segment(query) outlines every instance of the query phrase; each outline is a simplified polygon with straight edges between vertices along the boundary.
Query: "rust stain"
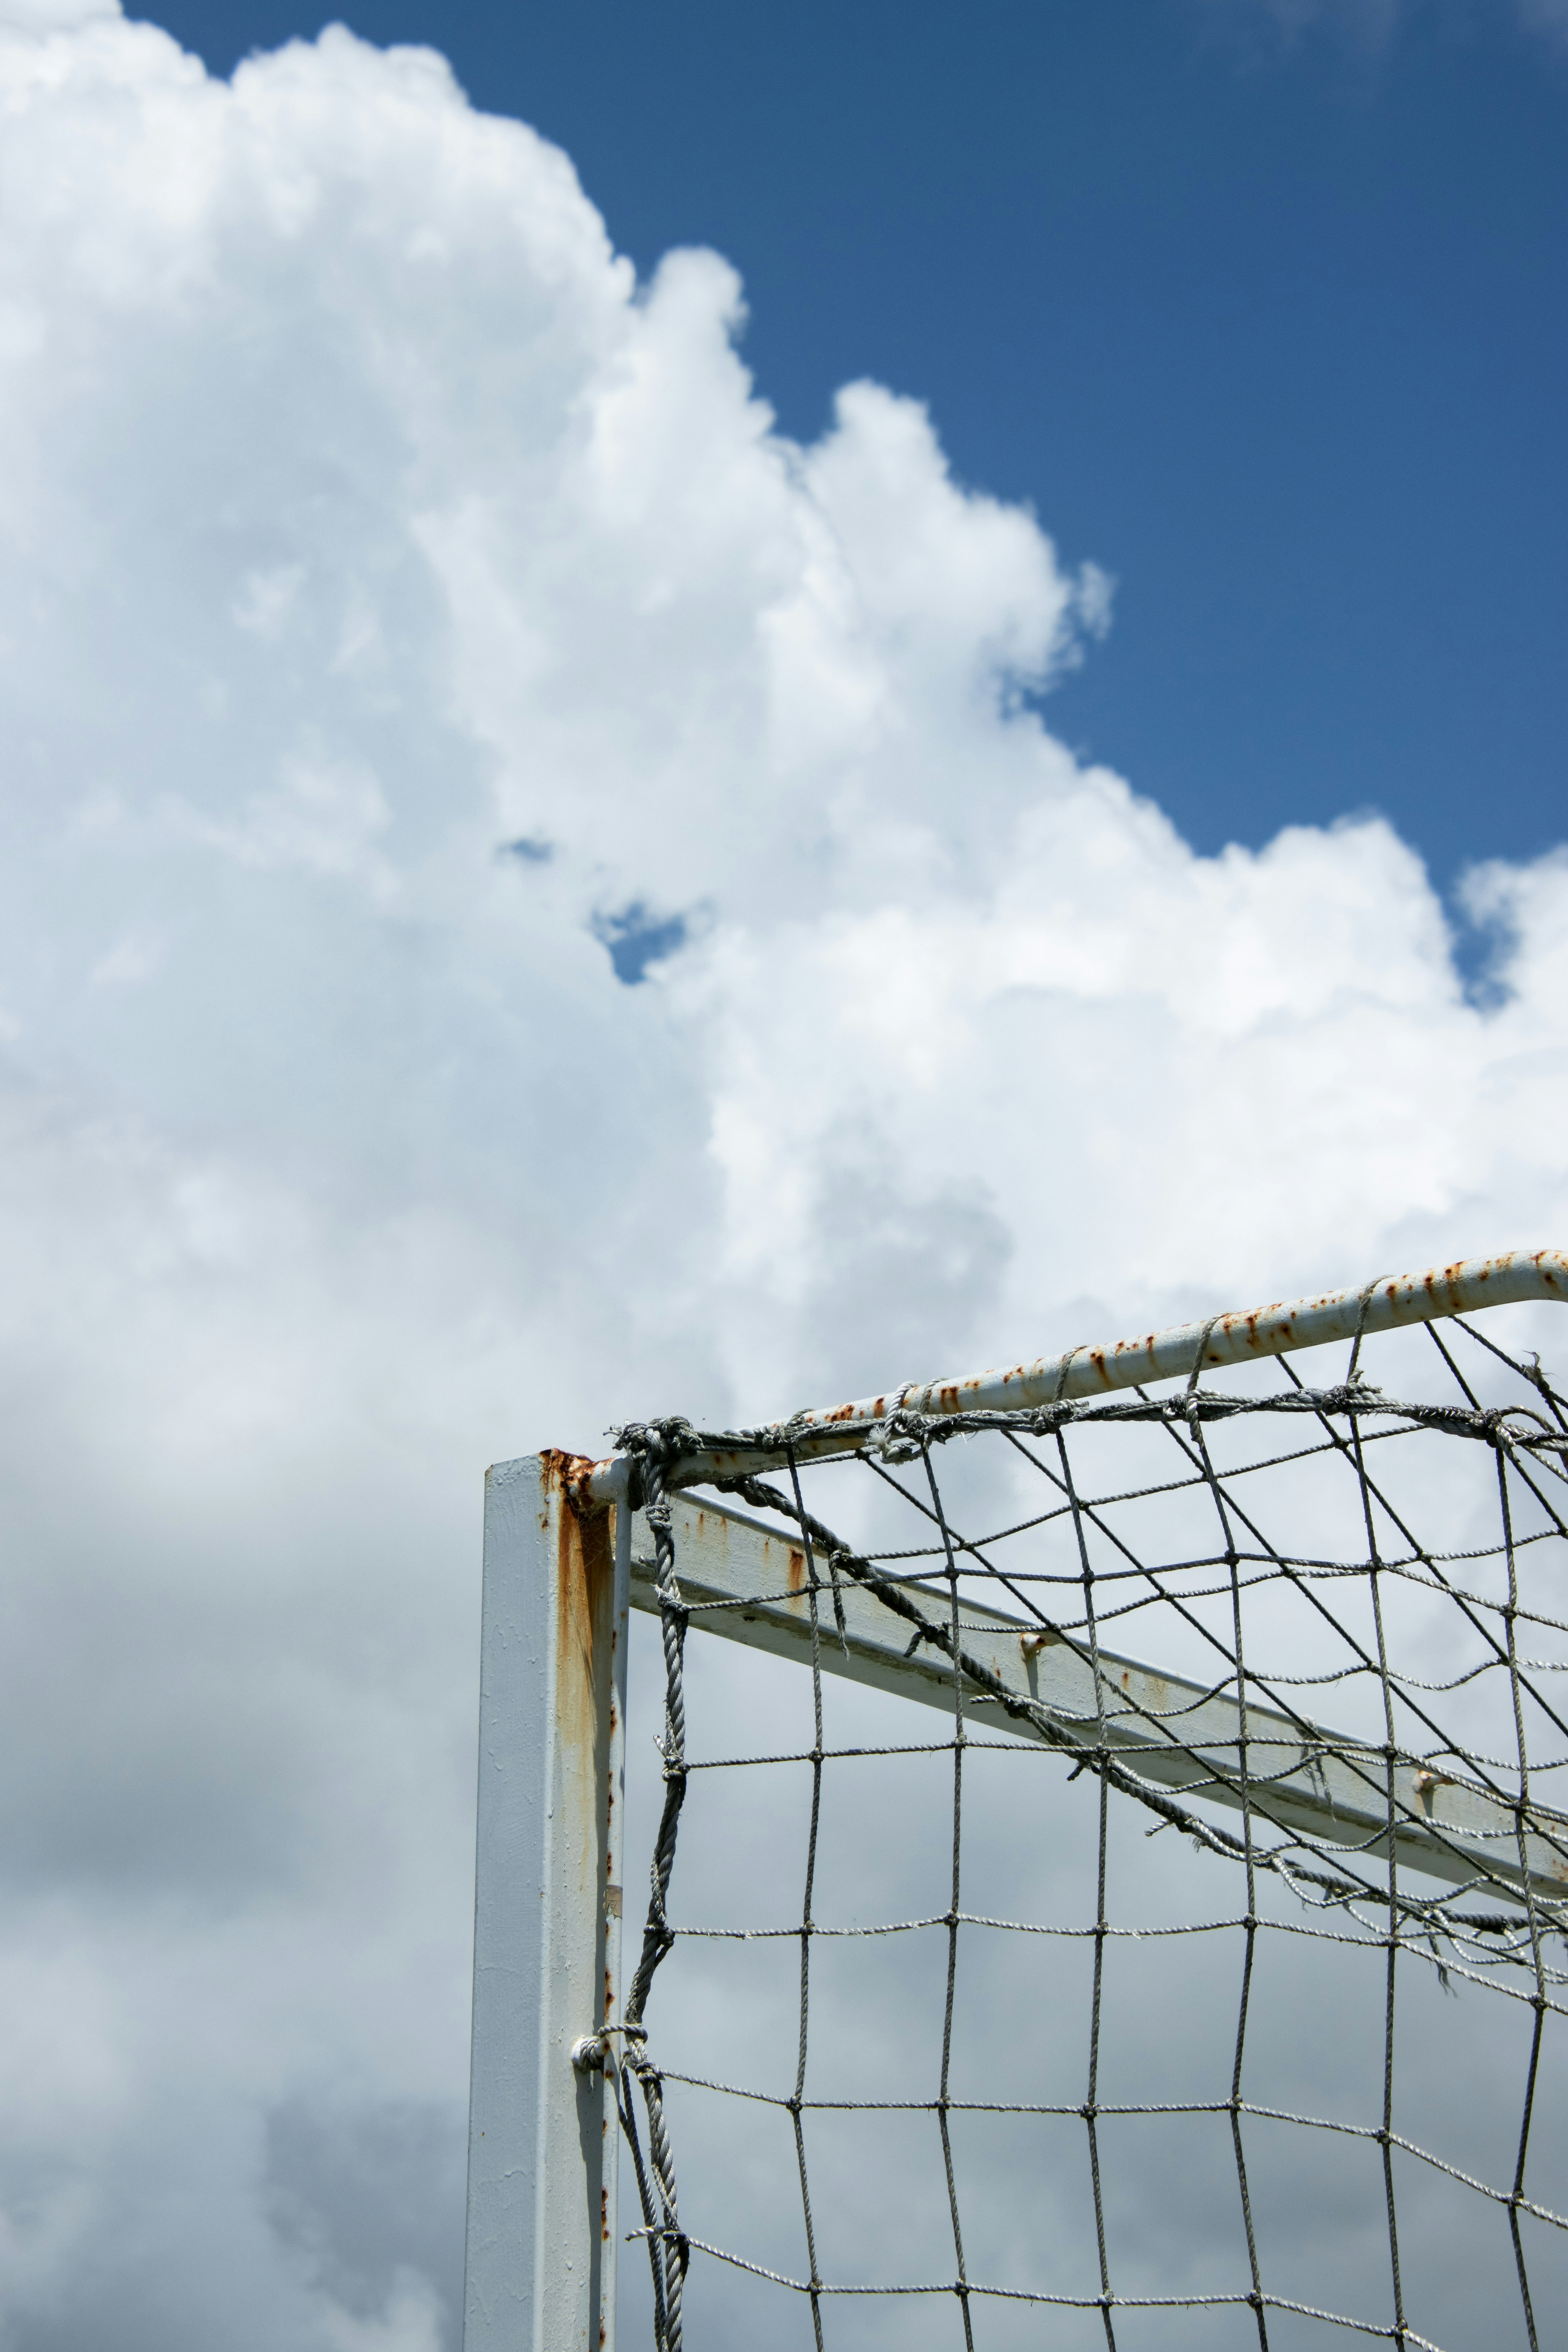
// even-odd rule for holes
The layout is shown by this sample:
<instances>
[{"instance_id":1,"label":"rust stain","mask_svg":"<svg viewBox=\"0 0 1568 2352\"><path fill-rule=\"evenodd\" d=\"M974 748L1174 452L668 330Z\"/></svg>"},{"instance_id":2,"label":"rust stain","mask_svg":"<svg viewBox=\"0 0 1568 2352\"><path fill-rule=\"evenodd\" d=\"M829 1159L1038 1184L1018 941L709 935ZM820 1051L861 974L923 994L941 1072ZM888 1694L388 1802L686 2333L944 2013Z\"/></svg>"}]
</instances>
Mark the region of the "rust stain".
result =
<instances>
[{"instance_id":1,"label":"rust stain","mask_svg":"<svg viewBox=\"0 0 1568 2352\"><path fill-rule=\"evenodd\" d=\"M547 1481L555 1486L579 1517L607 1517L608 1506L594 1500L590 1483L597 1465L591 1458L574 1455L559 1449L548 1449L541 1455Z\"/></svg>"},{"instance_id":2,"label":"rust stain","mask_svg":"<svg viewBox=\"0 0 1568 2352\"><path fill-rule=\"evenodd\" d=\"M572 1812L585 1825L594 1850L584 1853L584 1885L597 1877L596 1795L609 1763L596 1688L600 1676L609 1679L612 1656L614 1579L610 1510L593 1502L585 1481L594 1465L584 1458L550 1449L541 1456L546 1489L556 1499L557 1720L563 1753L582 1773L584 1785Z\"/></svg>"},{"instance_id":3,"label":"rust stain","mask_svg":"<svg viewBox=\"0 0 1568 2352\"><path fill-rule=\"evenodd\" d=\"M804 1591L805 1580L805 1558L803 1550L792 1547L788 1552L787 1573L787 1584L791 1592L799 1593Z\"/></svg>"}]
</instances>

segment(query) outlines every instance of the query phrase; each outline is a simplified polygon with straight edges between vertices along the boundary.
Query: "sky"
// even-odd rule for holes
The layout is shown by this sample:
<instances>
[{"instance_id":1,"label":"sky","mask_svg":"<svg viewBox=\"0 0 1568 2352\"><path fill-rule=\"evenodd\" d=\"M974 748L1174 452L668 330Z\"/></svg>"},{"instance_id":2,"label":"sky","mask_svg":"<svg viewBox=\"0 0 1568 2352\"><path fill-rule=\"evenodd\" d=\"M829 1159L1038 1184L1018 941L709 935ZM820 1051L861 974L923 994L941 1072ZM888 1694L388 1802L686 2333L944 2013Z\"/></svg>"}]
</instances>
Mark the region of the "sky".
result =
<instances>
[{"instance_id":1,"label":"sky","mask_svg":"<svg viewBox=\"0 0 1568 2352\"><path fill-rule=\"evenodd\" d=\"M570 9L375 0L350 20L372 40L437 40L476 105L522 117L571 152L620 248L647 271L672 245L714 245L742 271L751 310L743 350L785 431L814 438L839 384L867 374L930 402L961 478L1034 506L1072 564L1092 560L1114 583L1115 626L1053 701L1053 726L1075 746L1135 777L1200 848L1263 844L1284 822L1382 809L1428 860L1445 892L1470 859L1534 854L1562 836L1561 673L1568 350L1558 292L1568 215L1568 40L1560 13L1493 0L1272 8L1246 0L1115 0L1108 6L805 5L785 10L589 0ZM159 17L216 70L321 20L280 0L182 0Z\"/></svg>"},{"instance_id":2,"label":"sky","mask_svg":"<svg viewBox=\"0 0 1568 2352\"><path fill-rule=\"evenodd\" d=\"M97 0L0 0L0 2340L20 2352L447 2352L456 2343L470 1921L480 1480L487 1463L658 1411L726 1422L1568 1233L1568 868L1549 818L1556 596L1543 290L1563 68L1546 14L1302 22L1132 14L1127 131L1100 147L1064 78L1068 186L1111 237L1114 173L1096 153L1144 120L1187 124L1194 243L1340 141L1377 176L1432 295L1426 325L1387 329L1391 377L1375 447L1328 401L1331 447L1261 421L1318 320L1363 317L1394 263L1352 219L1255 336L1169 362L1136 341L1114 239L1063 249L1060 329L986 224L1005 149L951 214L940 190L857 199L851 142L797 142L787 90L833 79L792 52L773 147L749 139L765 75L726 98L696 17L674 19L664 80L603 31L600 93L558 48L536 107L519 83L488 84L454 24L284 34L131 22ZM898 341L921 301L859 297L902 219L964 284L973 328ZM925 49L868 41L855 71L907 74L923 93L913 147L969 87ZM793 190L799 241L703 204L700 175ZM1457 197L1431 226L1412 158L1460 155L1496 214ZM1111 86L1110 11L1065 12L1089 99ZM1387 740L1407 723L1439 782L1385 791ZM1521 273L1479 313L1455 258L1506 253ZM988 68L1020 147L1054 151L1020 95L1025 77ZM1464 90L1494 111L1493 167L1462 133ZM1424 520L1424 620L1394 515ZM1485 968L1455 961L1455 908L1489 942ZM1225 394L1241 344L1259 354L1257 398ZM1496 362L1500 390L1444 357L1459 341Z\"/></svg>"}]
</instances>

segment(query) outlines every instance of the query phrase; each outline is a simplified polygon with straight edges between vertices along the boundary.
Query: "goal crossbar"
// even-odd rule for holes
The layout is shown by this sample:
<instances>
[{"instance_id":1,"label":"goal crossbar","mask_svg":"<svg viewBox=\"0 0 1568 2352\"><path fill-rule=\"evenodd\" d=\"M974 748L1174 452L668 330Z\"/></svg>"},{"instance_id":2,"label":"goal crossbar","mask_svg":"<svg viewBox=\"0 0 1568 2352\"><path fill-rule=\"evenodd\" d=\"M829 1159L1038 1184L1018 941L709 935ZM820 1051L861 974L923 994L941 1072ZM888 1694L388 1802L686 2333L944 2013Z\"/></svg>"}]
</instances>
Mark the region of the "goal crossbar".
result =
<instances>
[{"instance_id":1,"label":"goal crossbar","mask_svg":"<svg viewBox=\"0 0 1568 2352\"><path fill-rule=\"evenodd\" d=\"M852 1402L805 1411L752 1431L727 1433L722 1443L689 1447L668 1474L671 1486L701 1485L774 1467L786 1438L799 1461L867 1450L897 1412L942 1417L1043 1407L1279 1355L1502 1305L1540 1301L1568 1303L1568 1252L1515 1250L1295 1300L1226 1314L1104 1344L1077 1346L1059 1355L924 1383L912 1382ZM593 1466L588 1484L596 1499L612 1501L624 1469L614 1456Z\"/></svg>"},{"instance_id":2,"label":"goal crossbar","mask_svg":"<svg viewBox=\"0 0 1568 2352\"><path fill-rule=\"evenodd\" d=\"M1382 1748L1248 1696L1245 1721L1237 1697L1102 1648L1098 1653L1105 1742L1143 1780L1255 1813L1356 1860L1386 1857L1391 1807L1386 1760ZM814 1592L804 1543L747 1514L683 1492L669 1501L682 1605L694 1627L809 1664L814 1641L821 1670L953 1714L953 1664L941 1646L880 1598L876 1590L817 1563ZM1532 1803L1521 1825L1514 1805L1472 1781L1399 1761L1394 1768L1394 1853L1398 1863L1457 1885L1478 1882L1493 1896L1514 1889L1558 1906L1568 1900L1568 1818ZM963 1598L960 1648L984 1677L968 1676L963 1706L979 1729L1004 1731L1070 1751L1098 1748L1101 1736L1094 1664L1082 1642ZM630 1597L632 1607L658 1615L652 1537L640 1512L633 1517ZM930 1620L936 1636L946 1631L941 1608ZM1239 1769L1245 1729L1246 1791Z\"/></svg>"}]
</instances>

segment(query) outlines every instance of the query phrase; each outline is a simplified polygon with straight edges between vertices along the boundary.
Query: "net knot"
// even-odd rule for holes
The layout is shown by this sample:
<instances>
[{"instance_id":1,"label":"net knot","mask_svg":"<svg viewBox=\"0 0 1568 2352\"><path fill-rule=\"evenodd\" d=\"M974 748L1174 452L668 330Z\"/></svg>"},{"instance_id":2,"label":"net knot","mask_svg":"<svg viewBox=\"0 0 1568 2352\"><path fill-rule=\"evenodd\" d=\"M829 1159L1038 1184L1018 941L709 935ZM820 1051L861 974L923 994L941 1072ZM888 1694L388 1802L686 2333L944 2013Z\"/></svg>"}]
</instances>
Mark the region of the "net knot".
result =
<instances>
[{"instance_id":1,"label":"net knot","mask_svg":"<svg viewBox=\"0 0 1568 2352\"><path fill-rule=\"evenodd\" d=\"M1027 1425L1032 1434L1041 1437L1053 1435L1078 1417L1080 1408L1077 1400L1059 1399L1050 1404L1036 1408L1028 1417Z\"/></svg>"},{"instance_id":2,"label":"net knot","mask_svg":"<svg viewBox=\"0 0 1568 2352\"><path fill-rule=\"evenodd\" d=\"M881 1423L875 1450L884 1462L896 1465L919 1458L925 1448L931 1428L922 1415L896 1405Z\"/></svg>"},{"instance_id":3,"label":"net knot","mask_svg":"<svg viewBox=\"0 0 1568 2352\"><path fill-rule=\"evenodd\" d=\"M642 1463L667 1470L685 1454L700 1449L700 1435L690 1422L679 1415L642 1423L631 1423L613 1429L610 1433L618 1449Z\"/></svg>"}]
</instances>

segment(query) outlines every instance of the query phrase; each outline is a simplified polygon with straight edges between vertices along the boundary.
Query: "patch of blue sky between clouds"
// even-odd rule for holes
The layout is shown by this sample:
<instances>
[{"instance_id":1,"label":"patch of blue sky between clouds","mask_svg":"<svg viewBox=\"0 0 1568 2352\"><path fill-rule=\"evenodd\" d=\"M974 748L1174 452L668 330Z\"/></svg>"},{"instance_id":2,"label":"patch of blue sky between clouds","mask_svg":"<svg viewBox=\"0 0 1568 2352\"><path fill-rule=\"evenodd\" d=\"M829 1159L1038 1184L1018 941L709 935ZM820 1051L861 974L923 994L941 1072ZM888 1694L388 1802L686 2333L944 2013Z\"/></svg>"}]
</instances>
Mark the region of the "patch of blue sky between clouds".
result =
<instances>
[{"instance_id":1,"label":"patch of blue sky between clouds","mask_svg":"<svg viewBox=\"0 0 1568 2352\"><path fill-rule=\"evenodd\" d=\"M644 982L651 967L676 954L689 938L689 919L682 914L658 918L640 901L635 901L618 911L596 916L592 925L594 934L607 950L616 979L627 986Z\"/></svg>"}]
</instances>

